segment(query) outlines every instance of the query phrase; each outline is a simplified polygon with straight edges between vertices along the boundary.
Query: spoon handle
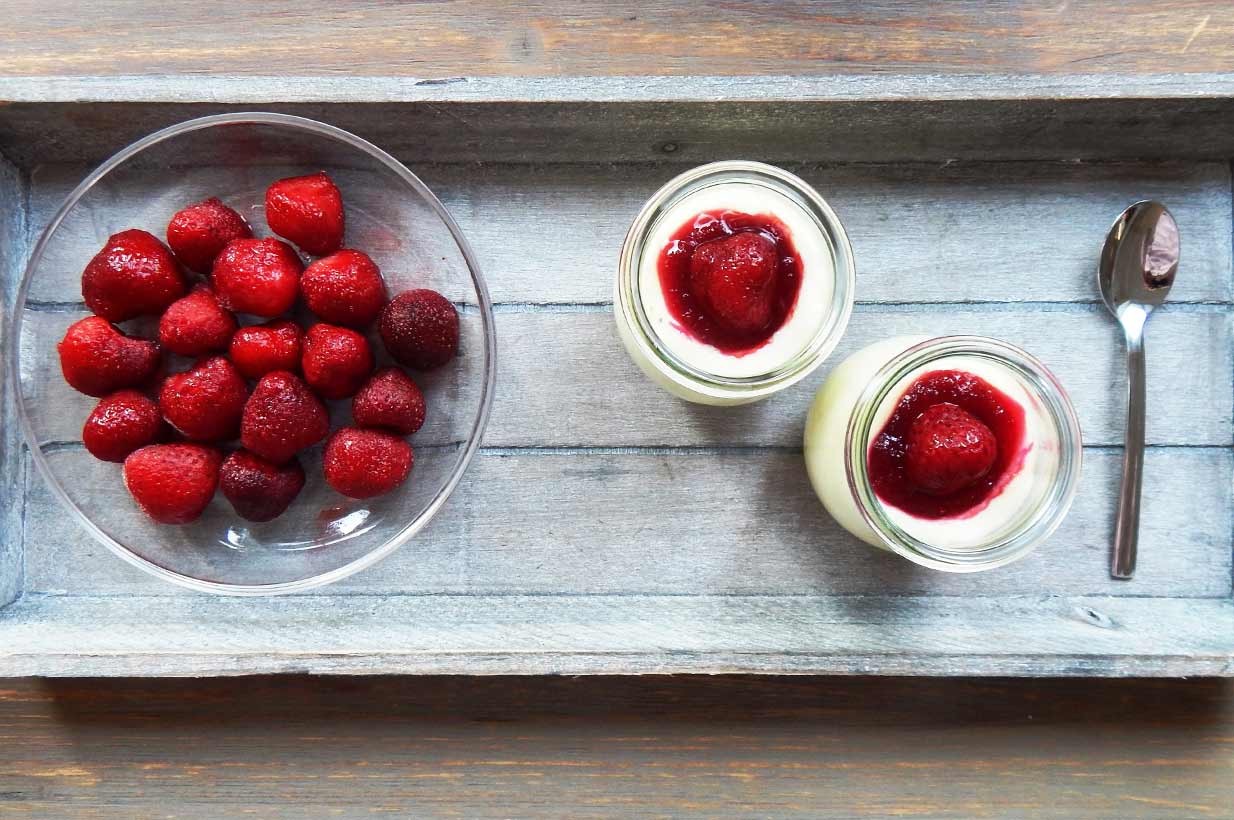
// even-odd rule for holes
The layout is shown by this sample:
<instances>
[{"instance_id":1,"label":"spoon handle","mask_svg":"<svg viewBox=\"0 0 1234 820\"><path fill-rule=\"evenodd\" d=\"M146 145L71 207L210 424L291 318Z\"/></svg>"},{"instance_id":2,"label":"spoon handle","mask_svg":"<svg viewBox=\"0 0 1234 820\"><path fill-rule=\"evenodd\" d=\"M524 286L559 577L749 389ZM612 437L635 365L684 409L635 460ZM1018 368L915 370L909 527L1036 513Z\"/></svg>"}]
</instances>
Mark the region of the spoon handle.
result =
<instances>
[{"instance_id":1,"label":"spoon handle","mask_svg":"<svg viewBox=\"0 0 1234 820\"><path fill-rule=\"evenodd\" d=\"M1145 365L1142 323L1138 328L1129 328L1127 334L1128 398L1122 476L1111 566L1111 577L1115 579L1129 579L1133 577L1136 567L1145 434Z\"/></svg>"}]
</instances>

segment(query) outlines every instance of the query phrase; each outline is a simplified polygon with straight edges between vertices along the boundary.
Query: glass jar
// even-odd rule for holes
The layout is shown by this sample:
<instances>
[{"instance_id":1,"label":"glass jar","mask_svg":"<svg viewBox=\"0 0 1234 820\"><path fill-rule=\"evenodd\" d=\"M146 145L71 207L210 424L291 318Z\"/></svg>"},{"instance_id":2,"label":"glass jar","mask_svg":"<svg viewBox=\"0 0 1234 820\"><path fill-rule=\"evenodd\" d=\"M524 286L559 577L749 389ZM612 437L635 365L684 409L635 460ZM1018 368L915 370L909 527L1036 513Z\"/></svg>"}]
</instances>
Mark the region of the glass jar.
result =
<instances>
[{"instance_id":1,"label":"glass jar","mask_svg":"<svg viewBox=\"0 0 1234 820\"><path fill-rule=\"evenodd\" d=\"M1080 471L1082 444L1078 419L1063 387L1042 363L1018 348L998 340L973 336L924 337L904 336L877 342L851 355L830 373L815 397L807 419L804 451L808 472L815 491L836 521L858 538L924 566L950 572L975 572L1005 565L1028 554L1058 527L1072 503ZM924 374L940 370L961 370L980 377L1023 406L1026 446L1021 463L1006 485L968 513L939 519L920 518L882 501L871 486L866 464L871 446L907 389Z\"/></svg>"},{"instance_id":2,"label":"glass jar","mask_svg":"<svg viewBox=\"0 0 1234 820\"><path fill-rule=\"evenodd\" d=\"M654 194L638 214L623 243L615 285L614 310L619 336L636 364L656 383L681 398L704 404L733 405L759 400L800 381L816 369L835 347L853 310L854 266L850 242L837 216L818 193L796 176L773 166L750 161L726 161L700 166L677 176ZM802 262L802 282L797 301L784 325L763 345L748 354L730 355L693 338L669 315L659 277L658 258L674 231L699 214L717 210L769 213L787 226Z\"/></svg>"}]
</instances>

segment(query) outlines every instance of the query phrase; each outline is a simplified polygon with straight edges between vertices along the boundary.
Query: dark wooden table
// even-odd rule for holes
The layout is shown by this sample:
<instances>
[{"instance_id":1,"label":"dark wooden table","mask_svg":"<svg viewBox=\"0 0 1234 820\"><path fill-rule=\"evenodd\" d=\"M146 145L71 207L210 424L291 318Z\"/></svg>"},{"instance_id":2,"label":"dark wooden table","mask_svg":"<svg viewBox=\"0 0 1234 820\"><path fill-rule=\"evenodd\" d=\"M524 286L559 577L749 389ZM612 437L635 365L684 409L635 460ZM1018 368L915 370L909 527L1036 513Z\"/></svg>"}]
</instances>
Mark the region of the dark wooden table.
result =
<instances>
[{"instance_id":1,"label":"dark wooden table","mask_svg":"<svg viewBox=\"0 0 1234 820\"><path fill-rule=\"evenodd\" d=\"M0 817L303 817L390 814L486 816L723 816L1234 817L1234 685L1233 681L865 679L861 678L357 679L286 677L213 680L0 680ZM1229 70L1234 54L1234 18L1226 3L1164 1L948 4L711 2L704 5L524 2L500 11L478 2L325 4L287 3L82 4L12 0L0 36L0 76L167 74L349 74L403 76L706 74L1197 72Z\"/></svg>"}]
</instances>

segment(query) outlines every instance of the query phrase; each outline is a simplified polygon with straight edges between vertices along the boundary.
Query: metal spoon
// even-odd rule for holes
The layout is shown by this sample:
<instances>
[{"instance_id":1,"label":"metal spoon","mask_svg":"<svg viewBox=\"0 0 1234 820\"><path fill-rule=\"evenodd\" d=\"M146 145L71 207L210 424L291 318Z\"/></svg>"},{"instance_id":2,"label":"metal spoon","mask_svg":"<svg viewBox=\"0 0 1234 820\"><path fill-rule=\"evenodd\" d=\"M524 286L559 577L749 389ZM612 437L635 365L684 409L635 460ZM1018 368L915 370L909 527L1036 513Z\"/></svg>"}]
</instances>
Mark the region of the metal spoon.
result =
<instances>
[{"instance_id":1,"label":"metal spoon","mask_svg":"<svg viewBox=\"0 0 1234 820\"><path fill-rule=\"evenodd\" d=\"M1123 328L1126 339L1128 375L1127 420L1122 478L1110 573L1114 579L1131 579L1136 566L1145 430L1145 386L1144 327L1153 309L1164 303L1177 271L1180 244L1177 224L1165 206L1155 201L1140 201L1127 208L1111 227L1101 254L1098 272L1099 285L1104 302Z\"/></svg>"}]
</instances>

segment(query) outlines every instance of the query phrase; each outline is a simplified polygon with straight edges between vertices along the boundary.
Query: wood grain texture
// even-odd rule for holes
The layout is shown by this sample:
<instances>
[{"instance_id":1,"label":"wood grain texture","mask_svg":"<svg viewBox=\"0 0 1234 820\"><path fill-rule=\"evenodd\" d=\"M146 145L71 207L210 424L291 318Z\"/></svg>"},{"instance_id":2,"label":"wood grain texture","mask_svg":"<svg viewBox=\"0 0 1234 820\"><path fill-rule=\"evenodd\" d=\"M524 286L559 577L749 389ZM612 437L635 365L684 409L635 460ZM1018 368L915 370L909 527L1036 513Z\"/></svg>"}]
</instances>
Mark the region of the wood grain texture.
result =
<instances>
[{"instance_id":1,"label":"wood grain texture","mask_svg":"<svg viewBox=\"0 0 1234 820\"><path fill-rule=\"evenodd\" d=\"M858 265L857 299L862 302L1094 302L1096 257L1113 218L1130 202L1151 197L1169 204L1184 238L1185 266L1171 295L1171 302L1228 302L1231 297L1231 183L1228 163L973 163L848 166L787 163L828 200L846 226ZM619 247L635 215L653 192L689 166L681 164L532 164L412 164L451 212L475 249L496 302L610 304ZM156 172L126 180L124 189L75 225L92 235L78 244L94 246L94 235L138 226L161 234L167 218L166 174ZM32 175L31 222L41 232L67 195L92 169L86 165L57 163L39 166ZM80 270L89 259L59 259L59 275L44 276L31 293L33 299L60 302L80 297ZM204 175L196 186L180 179L176 193L186 201L216 194L217 179ZM548 230L529 230L530 219Z\"/></svg>"},{"instance_id":2,"label":"wood grain texture","mask_svg":"<svg viewBox=\"0 0 1234 820\"><path fill-rule=\"evenodd\" d=\"M1227 817L1234 798L1234 681L1057 681L704 677L654 678L382 678L358 679L252 678L205 681L17 680L0 689L0 812L7 816L145 820L158 817L271 818L355 817L386 813L422 817L872 817L1066 819Z\"/></svg>"},{"instance_id":3,"label":"wood grain texture","mask_svg":"<svg viewBox=\"0 0 1234 820\"><path fill-rule=\"evenodd\" d=\"M13 316L12 308L24 263L28 212L26 205L27 186L24 176L0 154L0 304L4 308L0 318L0 419L5 420L0 435L0 534L0 601L0 608L19 596L23 587L23 550L19 538L12 534L20 530L25 497L21 435L16 422L15 401L8 376L8 337Z\"/></svg>"},{"instance_id":4,"label":"wood grain texture","mask_svg":"<svg viewBox=\"0 0 1234 820\"><path fill-rule=\"evenodd\" d=\"M1142 560L1134 585L1110 580L1106 571L1121 453L1103 450L1088 451L1076 504L1058 532L1029 558L997 572L967 576L931 572L857 541L833 522L810 489L799 453L755 451L556 453L481 451L460 488L427 530L380 565L313 594L430 595L442 594L735 595L882 595L943 596L1091 595L1229 598L1232 452L1216 448L1153 448L1146 460L1146 480L1157 489L1142 518ZM37 474L32 474L26 518L27 592L60 595L188 595L118 560L68 517ZM58 451L52 458L57 470L73 469L88 475L87 497L106 499L98 521L106 530L133 515L133 504L117 480L115 465L98 463L81 451ZM213 569L232 556L222 545L195 544ZM646 495L654 486L657 503L649 508Z\"/></svg>"},{"instance_id":5,"label":"wood grain texture","mask_svg":"<svg viewBox=\"0 0 1234 820\"><path fill-rule=\"evenodd\" d=\"M1191 599L1031 596L992 598L849 596L368 595L246 599L203 596L129 598L118 606L116 597L26 596L1 611L0 676L46 675L55 676L216 676L285 672L368 674L576 674L729 673L934 675L1131 676L1234 675L1228 639L1234 628L1234 604L1228 599Z\"/></svg>"},{"instance_id":6,"label":"wood grain texture","mask_svg":"<svg viewBox=\"0 0 1234 820\"><path fill-rule=\"evenodd\" d=\"M157 130L195 117L226 112L273 110L329 122L356 133L408 162L651 162L669 159L692 163L741 157L777 162L943 162L957 160L1227 160L1234 151L1234 74L1209 79L1180 75L1165 89L1134 76L1107 82L1103 75L1088 75L1068 87L1037 79L1005 81L985 90L985 99L964 99L964 82L949 82L936 100L930 88L895 77L875 79L875 90L829 100L830 80L799 81L772 90L758 90L732 102L707 79L685 85L668 101L642 101L642 80L629 80L599 91L618 102L590 102L594 82L566 79L542 92L520 90L533 101L506 102L504 87L480 95L486 102L455 101L472 95L451 90L441 101L381 102L388 84L358 83L346 99L322 103L311 100L337 94L333 87L319 91L316 81L269 80L249 95L206 78L168 90L168 99L131 103L146 90L146 77L110 81L103 90L74 83L54 86L69 102L17 102L0 106L0 149L24 169L48 161L50 147L56 162L98 163L130 143ZM289 86L310 102L286 102ZM39 83L27 93L38 101L46 83ZM553 102L555 95L582 101Z\"/></svg>"},{"instance_id":7,"label":"wood grain texture","mask_svg":"<svg viewBox=\"0 0 1234 820\"><path fill-rule=\"evenodd\" d=\"M734 74L809 74L893 71L906 73L1226 71L1234 35L1227 7L1219 2L1093 0L1052 5L968 2L929 7L888 3L835 2L585 3L533 2L510 6L473 2L418 3L376 2L360 6L310 7L290 2L177 4L154 8L129 0L92 3L88 14L73 2L10 2L0 72L9 76L151 74L399 75L407 77Z\"/></svg>"}]
</instances>

